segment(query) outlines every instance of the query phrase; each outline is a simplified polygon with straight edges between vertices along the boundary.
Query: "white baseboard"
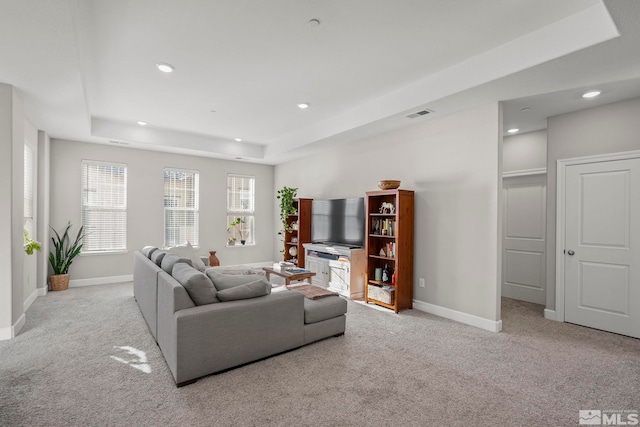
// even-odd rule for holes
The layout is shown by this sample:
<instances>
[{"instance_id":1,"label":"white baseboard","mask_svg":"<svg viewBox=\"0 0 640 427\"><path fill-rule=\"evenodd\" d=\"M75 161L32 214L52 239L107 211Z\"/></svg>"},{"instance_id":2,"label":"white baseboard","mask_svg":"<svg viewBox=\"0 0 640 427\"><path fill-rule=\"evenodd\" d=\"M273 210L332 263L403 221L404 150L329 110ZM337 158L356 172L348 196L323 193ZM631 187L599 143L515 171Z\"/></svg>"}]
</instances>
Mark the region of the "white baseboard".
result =
<instances>
[{"instance_id":1,"label":"white baseboard","mask_svg":"<svg viewBox=\"0 0 640 427\"><path fill-rule=\"evenodd\" d=\"M42 288L37 288L38 294L38 296L46 296L48 292L48 287L44 287Z\"/></svg>"},{"instance_id":2,"label":"white baseboard","mask_svg":"<svg viewBox=\"0 0 640 427\"><path fill-rule=\"evenodd\" d=\"M77 279L69 281L69 287L76 287L89 286L109 284L127 282L133 281L133 275L122 275L120 276L115 276L101 277L86 279Z\"/></svg>"},{"instance_id":3,"label":"white baseboard","mask_svg":"<svg viewBox=\"0 0 640 427\"><path fill-rule=\"evenodd\" d=\"M39 292L37 288L29 295L29 296L24 302L23 307L23 311L26 312L31 305L36 299L39 295Z\"/></svg>"},{"instance_id":4,"label":"white baseboard","mask_svg":"<svg viewBox=\"0 0 640 427\"><path fill-rule=\"evenodd\" d=\"M459 322L493 332L500 332L502 329L502 320L494 321L447 308L416 300L413 300L413 308L422 311Z\"/></svg>"},{"instance_id":5,"label":"white baseboard","mask_svg":"<svg viewBox=\"0 0 640 427\"><path fill-rule=\"evenodd\" d=\"M23 313L18 320L14 325L10 327L0 328L0 340L7 340L15 338L24 326L26 321L26 317L24 313Z\"/></svg>"},{"instance_id":6,"label":"white baseboard","mask_svg":"<svg viewBox=\"0 0 640 427\"><path fill-rule=\"evenodd\" d=\"M544 318L550 320L558 321L556 312L555 310L545 309L544 310Z\"/></svg>"}]
</instances>

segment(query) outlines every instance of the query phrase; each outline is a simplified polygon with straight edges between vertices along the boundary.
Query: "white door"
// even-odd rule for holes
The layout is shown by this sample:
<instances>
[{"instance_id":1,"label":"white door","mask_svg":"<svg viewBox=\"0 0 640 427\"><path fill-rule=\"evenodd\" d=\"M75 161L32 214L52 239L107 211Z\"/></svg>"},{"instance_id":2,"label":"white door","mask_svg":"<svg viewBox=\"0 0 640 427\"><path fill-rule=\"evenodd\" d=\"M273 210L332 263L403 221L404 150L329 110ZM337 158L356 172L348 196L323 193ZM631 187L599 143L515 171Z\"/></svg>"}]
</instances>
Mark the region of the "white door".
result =
<instances>
[{"instance_id":1,"label":"white door","mask_svg":"<svg viewBox=\"0 0 640 427\"><path fill-rule=\"evenodd\" d=\"M565 321L621 334L640 338L640 226L640 158L566 166L565 185L565 246L564 250L565 264Z\"/></svg>"},{"instance_id":2,"label":"white door","mask_svg":"<svg viewBox=\"0 0 640 427\"><path fill-rule=\"evenodd\" d=\"M546 175L528 176L503 178L503 228L502 296L519 300L546 305L546 273L545 240L546 228L545 224L546 212Z\"/></svg>"}]
</instances>

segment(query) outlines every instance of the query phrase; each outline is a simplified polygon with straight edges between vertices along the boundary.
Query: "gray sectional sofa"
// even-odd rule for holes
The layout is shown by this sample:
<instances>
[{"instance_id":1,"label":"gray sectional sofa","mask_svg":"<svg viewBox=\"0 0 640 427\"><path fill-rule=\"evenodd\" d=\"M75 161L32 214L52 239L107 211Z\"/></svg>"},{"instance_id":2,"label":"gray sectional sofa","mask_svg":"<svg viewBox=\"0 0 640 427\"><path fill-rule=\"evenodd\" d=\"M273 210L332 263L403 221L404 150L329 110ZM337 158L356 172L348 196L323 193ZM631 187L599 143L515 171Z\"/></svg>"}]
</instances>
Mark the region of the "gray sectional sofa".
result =
<instances>
[{"instance_id":1,"label":"gray sectional sofa","mask_svg":"<svg viewBox=\"0 0 640 427\"><path fill-rule=\"evenodd\" d=\"M271 292L271 286L262 275L244 276L219 274L213 268L202 272L191 266L190 260L153 248L136 251L134 255L134 296L151 333L157 342L172 373L177 386L188 384L203 376L232 368L296 348L329 337L344 334L347 306L345 299L335 296L313 300L305 298L302 294L279 287L278 292Z\"/></svg>"}]
</instances>

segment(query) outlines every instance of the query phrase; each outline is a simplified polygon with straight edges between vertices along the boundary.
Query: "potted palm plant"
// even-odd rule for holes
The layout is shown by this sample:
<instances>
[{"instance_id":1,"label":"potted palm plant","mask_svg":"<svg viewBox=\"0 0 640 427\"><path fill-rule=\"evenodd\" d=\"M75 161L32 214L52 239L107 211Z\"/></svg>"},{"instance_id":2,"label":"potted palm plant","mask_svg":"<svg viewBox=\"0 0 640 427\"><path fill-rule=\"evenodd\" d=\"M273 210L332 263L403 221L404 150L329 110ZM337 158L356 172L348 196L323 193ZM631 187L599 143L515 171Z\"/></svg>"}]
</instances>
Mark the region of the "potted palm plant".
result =
<instances>
[{"instance_id":1,"label":"potted palm plant","mask_svg":"<svg viewBox=\"0 0 640 427\"><path fill-rule=\"evenodd\" d=\"M61 236L52 226L51 228L54 234L52 240L55 250L50 252L49 260L54 274L50 276L50 280L51 290L56 291L67 290L69 283L69 276L68 272L73 260L80 252L83 246L82 241L84 237L83 231L83 227L81 226L73 242L70 241L69 232L71 226L70 221Z\"/></svg>"}]
</instances>

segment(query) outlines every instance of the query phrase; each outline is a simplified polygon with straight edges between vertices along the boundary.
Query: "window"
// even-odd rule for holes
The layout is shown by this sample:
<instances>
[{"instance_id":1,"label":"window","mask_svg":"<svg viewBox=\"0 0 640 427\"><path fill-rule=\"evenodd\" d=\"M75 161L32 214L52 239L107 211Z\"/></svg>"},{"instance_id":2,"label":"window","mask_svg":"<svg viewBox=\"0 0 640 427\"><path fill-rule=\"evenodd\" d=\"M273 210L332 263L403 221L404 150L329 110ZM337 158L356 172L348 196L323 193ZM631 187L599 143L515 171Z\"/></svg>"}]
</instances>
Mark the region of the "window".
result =
<instances>
[{"instance_id":1,"label":"window","mask_svg":"<svg viewBox=\"0 0 640 427\"><path fill-rule=\"evenodd\" d=\"M82 222L85 236L83 242L82 253L100 253L126 251L127 231L127 166L122 164L108 163L82 160Z\"/></svg>"},{"instance_id":2,"label":"window","mask_svg":"<svg viewBox=\"0 0 640 427\"><path fill-rule=\"evenodd\" d=\"M164 247L171 247L188 242L194 246L198 246L199 220L199 172L165 168L164 173Z\"/></svg>"},{"instance_id":3,"label":"window","mask_svg":"<svg viewBox=\"0 0 640 427\"><path fill-rule=\"evenodd\" d=\"M33 236L34 199L34 152L26 143L24 146L24 223L24 229L28 231L29 236Z\"/></svg>"},{"instance_id":4,"label":"window","mask_svg":"<svg viewBox=\"0 0 640 427\"><path fill-rule=\"evenodd\" d=\"M227 232L227 244L231 246L239 244L255 244L255 177L229 174L227 177L227 225L237 223L237 225L230 227ZM240 221L237 221L239 217Z\"/></svg>"}]
</instances>

